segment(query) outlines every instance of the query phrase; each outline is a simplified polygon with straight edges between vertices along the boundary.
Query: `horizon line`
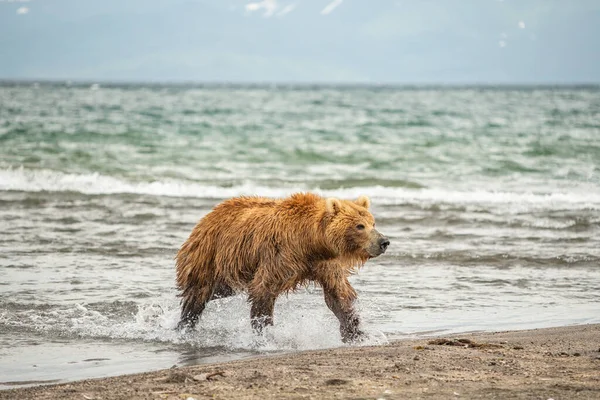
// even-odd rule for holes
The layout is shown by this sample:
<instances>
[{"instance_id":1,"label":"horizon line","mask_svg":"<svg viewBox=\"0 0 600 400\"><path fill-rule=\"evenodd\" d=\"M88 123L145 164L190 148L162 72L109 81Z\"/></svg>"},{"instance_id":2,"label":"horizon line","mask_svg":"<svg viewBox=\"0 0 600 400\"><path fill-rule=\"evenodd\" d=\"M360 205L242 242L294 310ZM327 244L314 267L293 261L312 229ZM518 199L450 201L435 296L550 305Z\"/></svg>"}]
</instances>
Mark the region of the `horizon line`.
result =
<instances>
[{"instance_id":1,"label":"horizon line","mask_svg":"<svg viewBox=\"0 0 600 400\"><path fill-rule=\"evenodd\" d=\"M39 85L74 87L97 85L101 87L136 86L179 86L202 87L255 87L284 88L289 87L312 88L325 87L368 88L415 88L419 89L436 88L600 88L600 82L512 82L422 82L418 83L404 82L391 82L311 81L212 81L190 80L137 80L115 79L68 79L46 78L37 79L33 78L0 78L0 86Z\"/></svg>"}]
</instances>

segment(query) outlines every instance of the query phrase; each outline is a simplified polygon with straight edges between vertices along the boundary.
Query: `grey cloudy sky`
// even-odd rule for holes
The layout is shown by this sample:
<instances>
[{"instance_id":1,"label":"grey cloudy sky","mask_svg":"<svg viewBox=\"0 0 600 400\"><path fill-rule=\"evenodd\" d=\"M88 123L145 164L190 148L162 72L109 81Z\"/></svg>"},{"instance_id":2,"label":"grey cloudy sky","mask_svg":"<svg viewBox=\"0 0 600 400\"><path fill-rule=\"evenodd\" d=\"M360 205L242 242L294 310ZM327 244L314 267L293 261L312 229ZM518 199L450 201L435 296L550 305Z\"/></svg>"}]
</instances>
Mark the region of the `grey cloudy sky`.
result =
<instances>
[{"instance_id":1,"label":"grey cloudy sky","mask_svg":"<svg viewBox=\"0 0 600 400\"><path fill-rule=\"evenodd\" d=\"M400 83L416 84L439 83L600 83L600 0L241 0L102 0L0 0L0 79L45 79L131 81L320 82Z\"/></svg>"}]
</instances>

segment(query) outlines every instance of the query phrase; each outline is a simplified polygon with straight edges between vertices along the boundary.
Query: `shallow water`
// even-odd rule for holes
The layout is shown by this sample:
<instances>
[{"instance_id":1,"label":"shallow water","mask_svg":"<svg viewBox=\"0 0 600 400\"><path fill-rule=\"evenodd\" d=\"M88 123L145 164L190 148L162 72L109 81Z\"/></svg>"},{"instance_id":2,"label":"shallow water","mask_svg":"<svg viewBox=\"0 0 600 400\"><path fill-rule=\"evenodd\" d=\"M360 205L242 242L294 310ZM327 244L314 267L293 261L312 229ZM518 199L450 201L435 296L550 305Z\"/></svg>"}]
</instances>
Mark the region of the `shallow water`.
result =
<instances>
[{"instance_id":1,"label":"shallow water","mask_svg":"<svg viewBox=\"0 0 600 400\"><path fill-rule=\"evenodd\" d=\"M302 189L347 198L369 194L379 229L393 241L386 255L371 261L351 280L360 295L359 308L371 345L407 336L482 330L517 329L600 322L600 92L597 88L429 89L376 88L146 87L140 86L86 87L7 85L0 87L0 380L4 388L39 381L70 380L248 357L262 354L341 346L336 321L324 304L320 289L311 286L276 302L275 325L259 339L249 329L249 307L243 295L210 303L196 332L182 336L173 330L178 316L173 257L197 221L222 199L241 194L283 196Z\"/></svg>"}]
</instances>

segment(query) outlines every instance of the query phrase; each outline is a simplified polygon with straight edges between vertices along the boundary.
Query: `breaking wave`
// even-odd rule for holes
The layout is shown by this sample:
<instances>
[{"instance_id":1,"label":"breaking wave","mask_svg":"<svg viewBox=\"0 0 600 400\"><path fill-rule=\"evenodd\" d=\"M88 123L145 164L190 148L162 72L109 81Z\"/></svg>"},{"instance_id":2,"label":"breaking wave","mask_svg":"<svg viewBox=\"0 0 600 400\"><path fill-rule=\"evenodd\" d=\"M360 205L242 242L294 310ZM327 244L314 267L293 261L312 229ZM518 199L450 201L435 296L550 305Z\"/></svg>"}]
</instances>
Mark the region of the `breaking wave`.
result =
<instances>
[{"instance_id":1,"label":"breaking wave","mask_svg":"<svg viewBox=\"0 0 600 400\"><path fill-rule=\"evenodd\" d=\"M417 204L516 204L520 207L560 209L564 208L573 209L600 210L600 193L566 192L539 193L523 192L510 192L479 190L467 191L436 189L375 186L367 187L352 187L324 190L320 188L301 185L286 187L271 187L250 182L235 186L223 187L218 185L179 180L163 180L135 182L96 173L88 174L71 174L47 170L29 170L22 168L0 170L0 190L8 191L43 192L74 192L91 195L114 194L137 194L157 196L206 198L211 199L220 199L244 195L257 195L271 197L283 197L298 191L312 191L327 196L334 196L344 198L351 198L366 194L370 195L375 203L384 205Z\"/></svg>"}]
</instances>

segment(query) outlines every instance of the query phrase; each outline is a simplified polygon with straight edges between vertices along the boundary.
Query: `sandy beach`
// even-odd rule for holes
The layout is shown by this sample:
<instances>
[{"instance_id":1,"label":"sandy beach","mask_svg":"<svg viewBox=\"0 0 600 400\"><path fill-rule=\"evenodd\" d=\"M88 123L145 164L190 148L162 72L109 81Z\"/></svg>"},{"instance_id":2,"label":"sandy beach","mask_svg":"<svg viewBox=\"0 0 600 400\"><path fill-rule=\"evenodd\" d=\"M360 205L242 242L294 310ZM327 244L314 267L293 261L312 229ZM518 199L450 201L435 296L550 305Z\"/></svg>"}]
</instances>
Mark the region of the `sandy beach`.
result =
<instances>
[{"instance_id":1,"label":"sandy beach","mask_svg":"<svg viewBox=\"0 0 600 400\"><path fill-rule=\"evenodd\" d=\"M258 358L225 363L168 369L140 374L88 380L62 384L0 391L0 399L201 399L205 398L226 399L329 399L464 398L507 399L595 399L600 398L600 325L577 326L506 332L463 334L452 336L397 341L384 346L364 347L349 347Z\"/></svg>"}]
</instances>

